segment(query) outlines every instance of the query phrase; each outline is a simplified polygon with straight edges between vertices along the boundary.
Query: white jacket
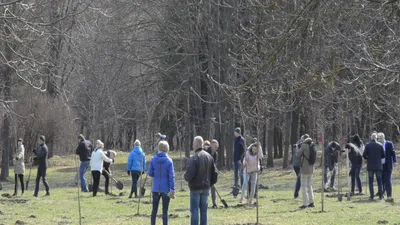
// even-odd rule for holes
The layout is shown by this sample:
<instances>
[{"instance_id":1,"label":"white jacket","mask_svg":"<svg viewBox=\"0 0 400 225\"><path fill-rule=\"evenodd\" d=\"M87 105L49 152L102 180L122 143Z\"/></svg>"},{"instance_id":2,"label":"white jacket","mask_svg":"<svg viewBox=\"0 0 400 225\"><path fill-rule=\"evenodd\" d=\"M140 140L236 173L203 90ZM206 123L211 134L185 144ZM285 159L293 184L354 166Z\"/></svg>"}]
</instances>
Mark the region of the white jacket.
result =
<instances>
[{"instance_id":1,"label":"white jacket","mask_svg":"<svg viewBox=\"0 0 400 225\"><path fill-rule=\"evenodd\" d=\"M113 162L112 161L112 159L110 159L104 154L103 149L97 149L93 151L91 155L90 165L91 167L91 171L100 171L101 173L103 166L103 160L109 163Z\"/></svg>"}]
</instances>

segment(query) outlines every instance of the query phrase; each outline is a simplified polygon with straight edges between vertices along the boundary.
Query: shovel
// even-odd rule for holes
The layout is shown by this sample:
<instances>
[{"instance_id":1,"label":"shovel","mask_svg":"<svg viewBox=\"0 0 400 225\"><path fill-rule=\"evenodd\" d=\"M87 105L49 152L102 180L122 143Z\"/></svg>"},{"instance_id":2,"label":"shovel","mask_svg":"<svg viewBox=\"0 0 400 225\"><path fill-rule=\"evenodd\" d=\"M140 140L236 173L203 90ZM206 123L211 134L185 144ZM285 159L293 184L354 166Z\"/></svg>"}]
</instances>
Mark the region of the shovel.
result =
<instances>
[{"instance_id":1,"label":"shovel","mask_svg":"<svg viewBox=\"0 0 400 225\"><path fill-rule=\"evenodd\" d=\"M115 183L115 185L118 190L122 190L123 188L123 183L120 181L115 180L108 171L104 170L109 177L112 178L112 179Z\"/></svg>"},{"instance_id":2,"label":"shovel","mask_svg":"<svg viewBox=\"0 0 400 225\"><path fill-rule=\"evenodd\" d=\"M146 174L146 176L144 180L144 182L141 188L140 189L140 195L143 196L145 195L145 191L146 191L145 185L147 180L148 174Z\"/></svg>"},{"instance_id":3,"label":"shovel","mask_svg":"<svg viewBox=\"0 0 400 225\"><path fill-rule=\"evenodd\" d=\"M214 185L214 187L219 198L221 202L224 206L226 209L228 206L227 202L223 199L221 197L216 187Z\"/></svg>"},{"instance_id":4,"label":"shovel","mask_svg":"<svg viewBox=\"0 0 400 225\"><path fill-rule=\"evenodd\" d=\"M30 166L28 178L26 182L25 189L28 190L29 182L30 182L31 172L33 165L33 163L32 158L30 158L31 164Z\"/></svg>"}]
</instances>

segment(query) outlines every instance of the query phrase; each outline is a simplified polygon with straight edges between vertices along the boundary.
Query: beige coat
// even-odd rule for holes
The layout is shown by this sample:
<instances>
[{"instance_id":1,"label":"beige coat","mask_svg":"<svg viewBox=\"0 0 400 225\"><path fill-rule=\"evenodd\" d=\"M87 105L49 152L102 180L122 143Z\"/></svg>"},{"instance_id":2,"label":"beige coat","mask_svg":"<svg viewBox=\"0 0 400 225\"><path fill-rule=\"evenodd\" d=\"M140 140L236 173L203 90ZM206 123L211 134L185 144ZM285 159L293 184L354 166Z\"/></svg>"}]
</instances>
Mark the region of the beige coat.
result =
<instances>
[{"instance_id":1,"label":"beige coat","mask_svg":"<svg viewBox=\"0 0 400 225\"><path fill-rule=\"evenodd\" d=\"M312 175L314 172L314 166L309 164L308 160L304 157L305 156L308 158L310 150L310 145L311 145L315 144L313 143L311 138L307 138L303 143L301 146L301 147L297 152L297 157L301 158L300 159L300 173L306 175ZM304 152L304 155L303 154Z\"/></svg>"},{"instance_id":2,"label":"beige coat","mask_svg":"<svg viewBox=\"0 0 400 225\"><path fill-rule=\"evenodd\" d=\"M14 170L15 174L24 174L25 172L24 154L25 150L23 145L19 146L21 147L17 147L16 151L13 157L14 163ZM18 161L17 159L18 157Z\"/></svg>"}]
</instances>

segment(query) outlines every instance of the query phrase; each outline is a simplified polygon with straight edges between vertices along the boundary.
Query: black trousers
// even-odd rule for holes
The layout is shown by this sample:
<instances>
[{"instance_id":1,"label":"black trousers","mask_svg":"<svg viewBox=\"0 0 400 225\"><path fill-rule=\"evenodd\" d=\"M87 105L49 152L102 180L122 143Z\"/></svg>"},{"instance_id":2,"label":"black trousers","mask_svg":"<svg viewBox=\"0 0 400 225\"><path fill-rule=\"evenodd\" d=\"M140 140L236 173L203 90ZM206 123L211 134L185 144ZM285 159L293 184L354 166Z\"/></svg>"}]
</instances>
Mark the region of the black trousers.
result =
<instances>
[{"instance_id":1,"label":"black trousers","mask_svg":"<svg viewBox=\"0 0 400 225\"><path fill-rule=\"evenodd\" d=\"M91 171L93 179L93 196L96 196L99 188L100 179L100 175L101 175L100 171Z\"/></svg>"},{"instance_id":2,"label":"black trousers","mask_svg":"<svg viewBox=\"0 0 400 225\"><path fill-rule=\"evenodd\" d=\"M48 185L46 176L47 168L41 168L39 167L37 171L36 183L34 195L37 196L39 189L40 178L42 178L43 183L46 189L46 193L49 193L49 185Z\"/></svg>"},{"instance_id":3,"label":"black trousers","mask_svg":"<svg viewBox=\"0 0 400 225\"><path fill-rule=\"evenodd\" d=\"M102 171L102 175L104 176L105 180L105 194L109 194L109 182L110 178L109 175L109 171Z\"/></svg>"},{"instance_id":4,"label":"black trousers","mask_svg":"<svg viewBox=\"0 0 400 225\"><path fill-rule=\"evenodd\" d=\"M14 179L15 177L15 183L14 194L17 194L18 188L18 178L19 178L21 186L22 194L24 193L24 175L22 174L15 174Z\"/></svg>"}]
</instances>

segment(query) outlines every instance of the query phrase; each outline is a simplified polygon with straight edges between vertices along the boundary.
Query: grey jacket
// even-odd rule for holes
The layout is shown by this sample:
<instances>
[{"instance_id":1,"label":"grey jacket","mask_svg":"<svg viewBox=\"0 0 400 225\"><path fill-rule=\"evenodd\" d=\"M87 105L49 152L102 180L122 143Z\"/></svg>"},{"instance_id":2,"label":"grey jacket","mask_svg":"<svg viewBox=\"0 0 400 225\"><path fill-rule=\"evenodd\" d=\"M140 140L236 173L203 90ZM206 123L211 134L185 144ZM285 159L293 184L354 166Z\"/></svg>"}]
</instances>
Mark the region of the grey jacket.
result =
<instances>
[{"instance_id":1,"label":"grey jacket","mask_svg":"<svg viewBox=\"0 0 400 225\"><path fill-rule=\"evenodd\" d=\"M208 189L216 183L215 170L214 160L212 156L208 153L202 149L197 151L196 151L194 155L190 158L187 164L187 168L184 175L184 179L188 182L189 188L192 190L199 190Z\"/></svg>"},{"instance_id":2,"label":"grey jacket","mask_svg":"<svg viewBox=\"0 0 400 225\"><path fill-rule=\"evenodd\" d=\"M310 146L313 145L314 145L311 138L307 138L301 145L301 146L297 153L297 157L301 158L300 159L300 173L306 175L311 175L314 173L314 169L313 165L310 165L307 159L304 158L304 156L308 156L310 153Z\"/></svg>"},{"instance_id":3,"label":"grey jacket","mask_svg":"<svg viewBox=\"0 0 400 225\"><path fill-rule=\"evenodd\" d=\"M14 163L14 173L17 174L24 174L25 170L24 155L25 150L23 145L19 146L21 147L17 147L16 151L13 157Z\"/></svg>"}]
</instances>

